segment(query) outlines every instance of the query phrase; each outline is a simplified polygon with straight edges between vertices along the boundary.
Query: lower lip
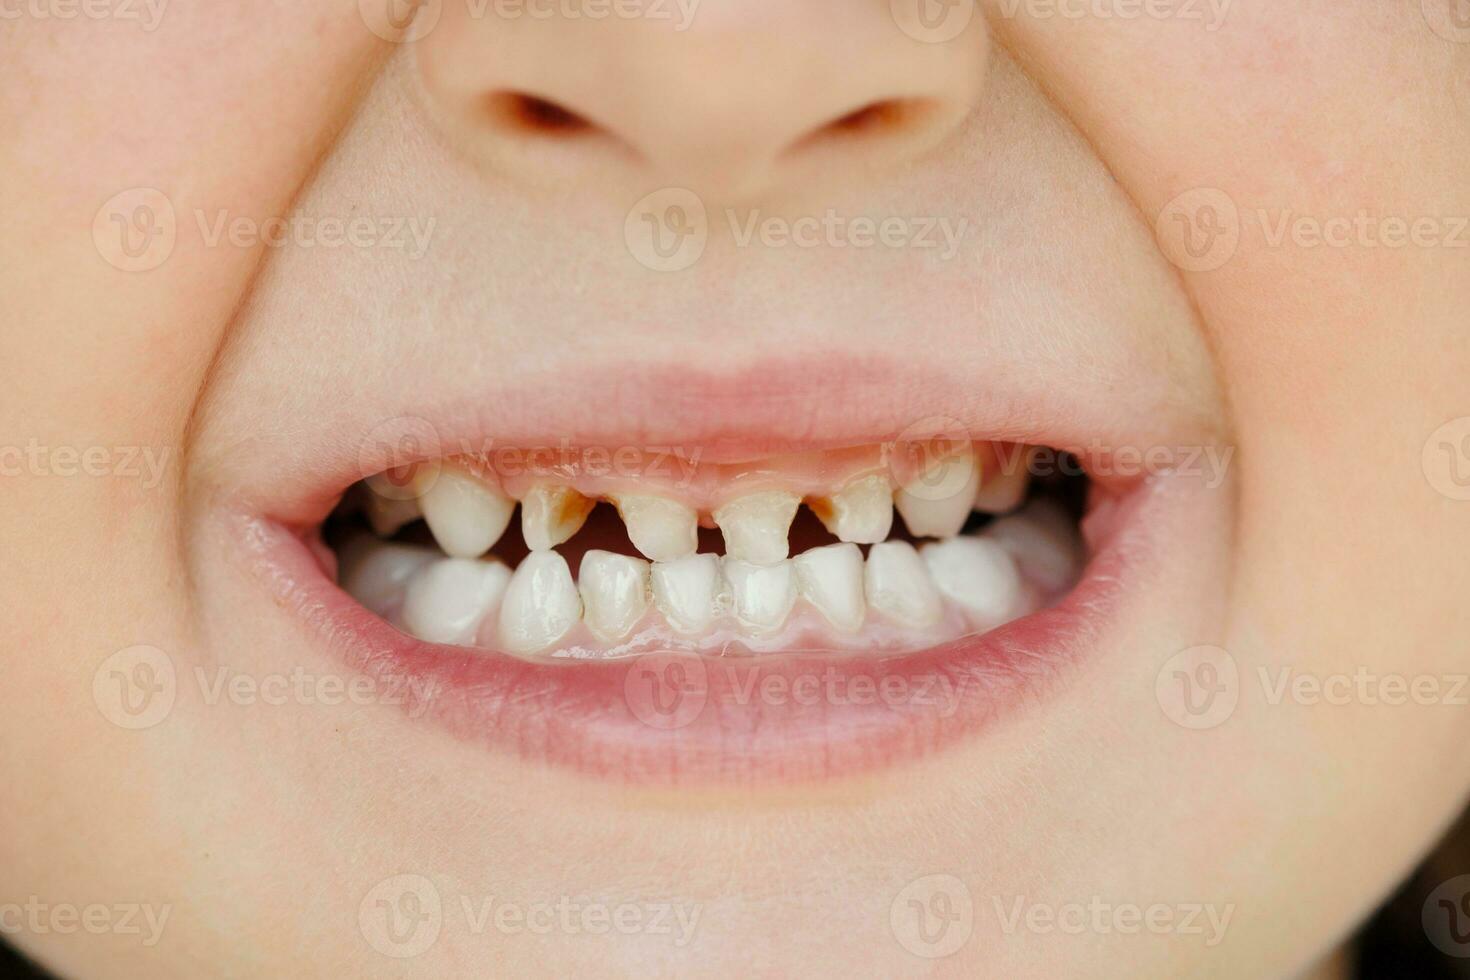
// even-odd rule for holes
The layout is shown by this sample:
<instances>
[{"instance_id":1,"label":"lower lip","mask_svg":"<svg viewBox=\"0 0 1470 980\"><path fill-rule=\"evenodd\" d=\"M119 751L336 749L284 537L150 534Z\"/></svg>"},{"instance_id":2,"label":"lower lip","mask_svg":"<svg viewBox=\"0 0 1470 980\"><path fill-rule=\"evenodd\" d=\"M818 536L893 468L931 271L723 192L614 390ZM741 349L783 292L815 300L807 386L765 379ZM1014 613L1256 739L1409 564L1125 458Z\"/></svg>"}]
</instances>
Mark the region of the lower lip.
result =
<instances>
[{"instance_id":1,"label":"lower lip","mask_svg":"<svg viewBox=\"0 0 1470 980\"><path fill-rule=\"evenodd\" d=\"M1174 498L1160 477L1120 497L1081 581L1061 603L993 631L913 653L882 657L779 654L716 658L651 655L616 662L534 663L498 653L425 643L404 635L356 603L329 580L301 538L273 520L234 514L235 533L252 567L278 602L300 619L313 639L355 670L407 693L404 709L456 737L534 764L561 767L594 777L644 785L676 785L808 782L869 773L931 754L984 731L1023 704L1038 705L1106 635L1139 570L1156 553L1160 536L1151 533Z\"/></svg>"}]
</instances>

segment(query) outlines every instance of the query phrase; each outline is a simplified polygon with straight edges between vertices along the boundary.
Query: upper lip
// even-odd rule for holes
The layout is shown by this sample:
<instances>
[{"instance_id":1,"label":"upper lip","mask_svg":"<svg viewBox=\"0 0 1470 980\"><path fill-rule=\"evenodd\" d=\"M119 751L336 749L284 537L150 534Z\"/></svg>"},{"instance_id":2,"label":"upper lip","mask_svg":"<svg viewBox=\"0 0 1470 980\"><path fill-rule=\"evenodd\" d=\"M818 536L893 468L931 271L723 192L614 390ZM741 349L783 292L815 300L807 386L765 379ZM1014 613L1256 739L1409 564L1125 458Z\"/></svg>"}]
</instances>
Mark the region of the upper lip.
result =
<instances>
[{"instance_id":1,"label":"upper lip","mask_svg":"<svg viewBox=\"0 0 1470 980\"><path fill-rule=\"evenodd\" d=\"M505 386L470 384L468 391L398 393L397 403L370 395L325 414L319 427L261 432L249 446L230 446L207 461L212 494L230 497L231 506L304 528L322 521L348 485L374 473L416 460L498 447L585 446L665 449L711 462L741 462L789 453L885 442L908 432L959 428L973 438L1051 446L1088 460L1121 447L1177 449L1215 443L1206 421L1168 404L1167 388L1142 377L1133 383L1069 377L1044 386L1034 383L1035 371L1013 374L1000 362L981 376L960 376L917 363L832 354L746 363L719 373L675 364L631 363L611 368L570 367ZM1105 472L1093 476L1105 484L1112 478Z\"/></svg>"}]
</instances>

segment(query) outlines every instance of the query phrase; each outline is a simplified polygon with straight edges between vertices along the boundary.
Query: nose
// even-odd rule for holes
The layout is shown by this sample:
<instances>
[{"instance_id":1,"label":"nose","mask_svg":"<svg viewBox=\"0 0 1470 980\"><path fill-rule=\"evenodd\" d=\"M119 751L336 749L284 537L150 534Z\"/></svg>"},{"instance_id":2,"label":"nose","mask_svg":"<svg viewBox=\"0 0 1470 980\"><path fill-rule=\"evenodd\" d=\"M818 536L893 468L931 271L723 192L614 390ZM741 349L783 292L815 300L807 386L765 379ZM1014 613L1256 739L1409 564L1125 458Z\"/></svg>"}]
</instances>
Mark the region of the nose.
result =
<instances>
[{"instance_id":1,"label":"nose","mask_svg":"<svg viewBox=\"0 0 1470 980\"><path fill-rule=\"evenodd\" d=\"M981 97L989 48L985 25L969 0L939 6L939 16L909 16L904 9L936 0L444 0L432 28L415 40L415 65L430 107L457 145L510 178L535 183L578 181L679 184L729 201L789 192L837 174L874 173L896 166L936 146L967 116Z\"/></svg>"}]
</instances>

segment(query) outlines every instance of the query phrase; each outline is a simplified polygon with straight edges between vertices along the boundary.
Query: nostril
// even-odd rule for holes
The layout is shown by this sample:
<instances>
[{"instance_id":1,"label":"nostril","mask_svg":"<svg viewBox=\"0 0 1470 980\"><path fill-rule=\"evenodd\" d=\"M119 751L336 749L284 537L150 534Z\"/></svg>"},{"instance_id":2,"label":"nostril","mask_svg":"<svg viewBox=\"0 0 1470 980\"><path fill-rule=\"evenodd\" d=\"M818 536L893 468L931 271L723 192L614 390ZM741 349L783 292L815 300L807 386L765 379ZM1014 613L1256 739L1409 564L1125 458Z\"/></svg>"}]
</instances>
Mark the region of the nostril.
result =
<instances>
[{"instance_id":1,"label":"nostril","mask_svg":"<svg viewBox=\"0 0 1470 980\"><path fill-rule=\"evenodd\" d=\"M487 97L487 108L491 115L502 124L526 133L551 137L564 137L588 134L600 128L590 120L565 106L551 100L525 92L505 91L493 93Z\"/></svg>"},{"instance_id":2,"label":"nostril","mask_svg":"<svg viewBox=\"0 0 1470 980\"><path fill-rule=\"evenodd\" d=\"M885 100L872 103L855 110L827 124L824 128L834 134L870 132L877 129L901 125L905 119L915 111L912 100Z\"/></svg>"},{"instance_id":3,"label":"nostril","mask_svg":"<svg viewBox=\"0 0 1470 980\"><path fill-rule=\"evenodd\" d=\"M802 149L822 142L845 139L895 136L921 128L933 115L937 107L932 100L917 98L878 100L854 109L814 129L798 140L792 149Z\"/></svg>"}]
</instances>

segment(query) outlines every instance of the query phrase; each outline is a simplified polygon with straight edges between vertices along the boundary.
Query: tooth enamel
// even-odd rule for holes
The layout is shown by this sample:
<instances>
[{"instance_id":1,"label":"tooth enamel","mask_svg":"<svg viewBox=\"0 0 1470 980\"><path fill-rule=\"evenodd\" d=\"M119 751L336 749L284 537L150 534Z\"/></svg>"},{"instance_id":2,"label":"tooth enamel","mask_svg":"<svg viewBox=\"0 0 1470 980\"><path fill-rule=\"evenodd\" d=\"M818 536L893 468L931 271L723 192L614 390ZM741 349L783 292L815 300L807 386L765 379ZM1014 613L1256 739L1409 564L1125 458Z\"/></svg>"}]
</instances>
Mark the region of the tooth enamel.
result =
<instances>
[{"instance_id":1,"label":"tooth enamel","mask_svg":"<svg viewBox=\"0 0 1470 980\"><path fill-rule=\"evenodd\" d=\"M831 496L811 500L808 506L830 532L844 542L870 544L884 541L890 533L893 516L893 494L887 475L873 474L853 481Z\"/></svg>"},{"instance_id":2,"label":"tooth enamel","mask_svg":"<svg viewBox=\"0 0 1470 980\"><path fill-rule=\"evenodd\" d=\"M714 510L712 516L723 535L726 553L735 559L764 564L779 562L788 556L788 533L801 499L794 494L783 491L763 491L733 499Z\"/></svg>"},{"instance_id":3,"label":"tooth enamel","mask_svg":"<svg viewBox=\"0 0 1470 980\"><path fill-rule=\"evenodd\" d=\"M1000 626L1023 613L1026 599L1024 586L1014 559L1002 545L992 540L968 536L959 536L942 541L925 544L920 553L939 591L966 610L973 625L983 629Z\"/></svg>"},{"instance_id":4,"label":"tooth enamel","mask_svg":"<svg viewBox=\"0 0 1470 980\"><path fill-rule=\"evenodd\" d=\"M793 559L800 594L836 628L854 633L861 627L865 613L863 555L855 543L841 543L809 549Z\"/></svg>"},{"instance_id":5,"label":"tooth enamel","mask_svg":"<svg viewBox=\"0 0 1470 980\"><path fill-rule=\"evenodd\" d=\"M725 557L722 567L724 575L731 588L733 614L741 624L756 632L770 632L778 629L784 624L794 605L797 594L794 570L791 562L784 560L768 564L759 564L737 558Z\"/></svg>"},{"instance_id":6,"label":"tooth enamel","mask_svg":"<svg viewBox=\"0 0 1470 980\"><path fill-rule=\"evenodd\" d=\"M1030 469L1035 447L1016 447L1010 455L1008 464L1003 462L994 473L987 474L978 489L973 505L974 510L989 514L1004 514L1015 510L1025 498L1030 479Z\"/></svg>"},{"instance_id":7,"label":"tooth enamel","mask_svg":"<svg viewBox=\"0 0 1470 980\"><path fill-rule=\"evenodd\" d=\"M580 597L565 559L556 551L531 552L516 569L506 589L499 616L498 637L502 647L511 653L526 654L543 650L562 638L580 618L582 609Z\"/></svg>"},{"instance_id":8,"label":"tooth enamel","mask_svg":"<svg viewBox=\"0 0 1470 980\"><path fill-rule=\"evenodd\" d=\"M425 518L439 546L451 557L474 558L484 554L499 540L509 523L515 502L473 475L457 467L444 465L420 500Z\"/></svg>"},{"instance_id":9,"label":"tooth enamel","mask_svg":"<svg viewBox=\"0 0 1470 980\"><path fill-rule=\"evenodd\" d=\"M642 559L593 549L584 555L578 573L578 587L584 608L584 620L592 633L599 638L610 642L622 639L634 628L647 610L650 573L650 564Z\"/></svg>"},{"instance_id":10,"label":"tooth enamel","mask_svg":"<svg viewBox=\"0 0 1470 980\"><path fill-rule=\"evenodd\" d=\"M406 631L422 640L438 643L463 644L473 640L481 621L501 598L511 578L510 569L498 562L458 558L439 558L425 565L409 581L400 618Z\"/></svg>"},{"instance_id":11,"label":"tooth enamel","mask_svg":"<svg viewBox=\"0 0 1470 980\"><path fill-rule=\"evenodd\" d=\"M1047 592L1057 592L1071 585L1079 572L1084 559L1083 546L1072 520L1052 501L1038 500L1028 505L1018 513L998 519L985 530L984 536L997 542L1007 550L1015 560L1023 577Z\"/></svg>"},{"instance_id":12,"label":"tooth enamel","mask_svg":"<svg viewBox=\"0 0 1470 980\"><path fill-rule=\"evenodd\" d=\"M919 537L948 537L959 533L970 513L980 484L980 468L972 448L967 445L962 452L951 455L933 464L922 474L909 482L895 494L894 502L910 533Z\"/></svg>"},{"instance_id":13,"label":"tooth enamel","mask_svg":"<svg viewBox=\"0 0 1470 980\"><path fill-rule=\"evenodd\" d=\"M648 495L629 494L615 497L614 502L624 523L631 542L646 557L655 562L670 562L693 554L697 547L697 514L694 509L671 499Z\"/></svg>"},{"instance_id":14,"label":"tooth enamel","mask_svg":"<svg viewBox=\"0 0 1470 980\"><path fill-rule=\"evenodd\" d=\"M719 558L712 554L694 554L672 561L654 563L651 570L652 591L655 604L674 630L685 633L697 633L709 628L717 614L721 583Z\"/></svg>"},{"instance_id":15,"label":"tooth enamel","mask_svg":"<svg viewBox=\"0 0 1470 980\"><path fill-rule=\"evenodd\" d=\"M571 538L584 524L595 502L569 487L559 486L536 486L527 492L520 501L522 535L528 547L534 551L549 550Z\"/></svg>"},{"instance_id":16,"label":"tooth enamel","mask_svg":"<svg viewBox=\"0 0 1470 980\"><path fill-rule=\"evenodd\" d=\"M912 545L901 540L874 544L869 551L864 574L865 596L868 604L902 624L922 628L936 624L943 615L942 601L923 561Z\"/></svg>"},{"instance_id":17,"label":"tooth enamel","mask_svg":"<svg viewBox=\"0 0 1470 980\"><path fill-rule=\"evenodd\" d=\"M383 474L378 474L364 481L364 487L360 495L365 515L374 532L381 537L388 537L394 534L406 524L421 516L420 504L417 496L405 496L406 490L388 482Z\"/></svg>"},{"instance_id":18,"label":"tooth enamel","mask_svg":"<svg viewBox=\"0 0 1470 980\"><path fill-rule=\"evenodd\" d=\"M396 543L386 543L365 534L352 538L340 551L338 577L341 588L366 608L381 616L390 611L403 592L404 588L413 575L437 556L432 549Z\"/></svg>"}]
</instances>

